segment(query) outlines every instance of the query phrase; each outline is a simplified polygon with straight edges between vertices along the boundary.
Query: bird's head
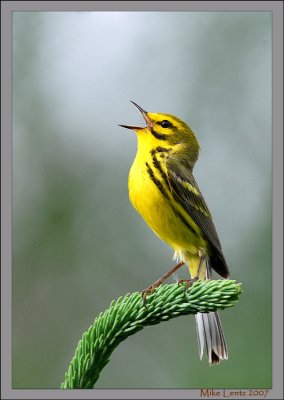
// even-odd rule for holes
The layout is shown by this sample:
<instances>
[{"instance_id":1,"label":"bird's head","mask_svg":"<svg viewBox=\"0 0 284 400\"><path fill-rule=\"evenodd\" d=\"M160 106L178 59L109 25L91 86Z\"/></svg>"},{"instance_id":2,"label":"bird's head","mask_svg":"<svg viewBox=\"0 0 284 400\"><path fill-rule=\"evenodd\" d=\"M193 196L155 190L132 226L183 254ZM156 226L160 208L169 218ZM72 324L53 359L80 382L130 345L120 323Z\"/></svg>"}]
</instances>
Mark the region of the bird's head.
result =
<instances>
[{"instance_id":1,"label":"bird's head","mask_svg":"<svg viewBox=\"0 0 284 400\"><path fill-rule=\"evenodd\" d=\"M188 157L188 162L193 165L198 158L199 146L197 139L190 127L184 122L175 116L168 114L147 112L134 102L132 102L138 109L141 113L146 123L145 127L125 125L119 125L121 126L135 131L138 137L138 149L141 147L151 149L158 146L170 148L172 152L183 157Z\"/></svg>"}]
</instances>

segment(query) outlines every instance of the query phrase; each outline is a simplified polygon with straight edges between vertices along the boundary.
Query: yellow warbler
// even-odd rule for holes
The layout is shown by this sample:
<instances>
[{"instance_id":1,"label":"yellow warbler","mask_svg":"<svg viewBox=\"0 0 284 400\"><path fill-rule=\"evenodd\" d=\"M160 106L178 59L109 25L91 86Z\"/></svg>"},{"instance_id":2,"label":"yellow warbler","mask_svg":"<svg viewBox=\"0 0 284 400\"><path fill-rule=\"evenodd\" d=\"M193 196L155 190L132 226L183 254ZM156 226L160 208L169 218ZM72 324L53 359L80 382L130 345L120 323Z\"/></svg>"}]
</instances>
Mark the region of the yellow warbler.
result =
<instances>
[{"instance_id":1,"label":"yellow warbler","mask_svg":"<svg viewBox=\"0 0 284 400\"><path fill-rule=\"evenodd\" d=\"M181 262L160 279L144 291L144 296L151 292L171 274L184 264L188 264L191 278L210 279L212 269L224 278L229 278L229 270L224 257L219 239L209 210L198 186L193 176L193 168L198 158L199 146L196 136L187 124L176 117L168 114L145 112L137 103L132 102L139 110L147 123L145 127L123 125L119 126L135 130L138 140L138 150L129 174L129 195L131 203L154 232L174 249L176 259ZM198 337L200 359L206 349L210 364L216 364L228 358L228 352L219 316L217 312L195 314Z\"/></svg>"}]
</instances>

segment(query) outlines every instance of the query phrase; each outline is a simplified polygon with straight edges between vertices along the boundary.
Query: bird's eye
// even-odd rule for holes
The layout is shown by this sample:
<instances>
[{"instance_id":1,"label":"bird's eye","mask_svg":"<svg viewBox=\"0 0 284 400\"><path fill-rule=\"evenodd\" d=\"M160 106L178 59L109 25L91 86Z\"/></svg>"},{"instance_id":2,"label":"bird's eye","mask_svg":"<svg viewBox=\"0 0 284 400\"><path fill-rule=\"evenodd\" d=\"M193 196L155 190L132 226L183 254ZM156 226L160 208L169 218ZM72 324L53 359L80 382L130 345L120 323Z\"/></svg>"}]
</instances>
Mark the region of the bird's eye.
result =
<instances>
[{"instance_id":1,"label":"bird's eye","mask_svg":"<svg viewBox=\"0 0 284 400\"><path fill-rule=\"evenodd\" d=\"M173 125L167 120L164 120L161 122L161 126L164 128L168 128Z\"/></svg>"}]
</instances>

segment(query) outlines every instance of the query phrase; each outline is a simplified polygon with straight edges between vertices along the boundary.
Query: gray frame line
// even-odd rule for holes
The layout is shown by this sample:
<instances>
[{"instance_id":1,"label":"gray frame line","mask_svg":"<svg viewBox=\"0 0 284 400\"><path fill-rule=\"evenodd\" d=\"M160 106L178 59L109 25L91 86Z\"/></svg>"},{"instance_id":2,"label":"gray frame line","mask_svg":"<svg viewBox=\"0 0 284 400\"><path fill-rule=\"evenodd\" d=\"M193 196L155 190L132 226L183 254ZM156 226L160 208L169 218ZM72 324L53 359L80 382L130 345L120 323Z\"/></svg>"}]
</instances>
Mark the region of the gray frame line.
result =
<instances>
[{"instance_id":1,"label":"gray frame line","mask_svg":"<svg viewBox=\"0 0 284 400\"><path fill-rule=\"evenodd\" d=\"M134 1L67 1L1 1L1 42L2 68L1 81L2 85L1 154L1 187L2 191L1 224L2 241L1 246L1 312L2 339L1 344L2 356L1 360L2 372L1 380L2 384L1 395L3 399L63 399L114 398L119 399L138 398L178 398L183 399L200 398L200 390L174 389L124 389L113 390L109 389L77 390L11 389L12 368L11 347L12 329L11 320L12 303L11 299L12 289L12 259L11 255L12 243L11 220L11 115L11 17L13 11L187 11L271 11L273 18L273 131L273 257L273 386L266 398L283 399L283 256L283 102L283 1L183 1ZM241 397L245 399L250 397Z\"/></svg>"}]
</instances>

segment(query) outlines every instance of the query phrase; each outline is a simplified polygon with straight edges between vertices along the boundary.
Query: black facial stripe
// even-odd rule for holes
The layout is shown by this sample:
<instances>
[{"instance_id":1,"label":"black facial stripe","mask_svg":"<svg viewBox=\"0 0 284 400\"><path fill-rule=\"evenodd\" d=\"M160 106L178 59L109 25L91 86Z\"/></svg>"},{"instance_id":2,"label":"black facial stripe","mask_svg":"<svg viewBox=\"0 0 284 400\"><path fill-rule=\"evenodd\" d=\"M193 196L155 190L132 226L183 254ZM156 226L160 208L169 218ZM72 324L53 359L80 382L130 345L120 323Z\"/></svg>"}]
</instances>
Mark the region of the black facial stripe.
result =
<instances>
[{"instance_id":1,"label":"black facial stripe","mask_svg":"<svg viewBox=\"0 0 284 400\"><path fill-rule=\"evenodd\" d=\"M151 131L152 135L156 138L160 140L165 140L167 139L167 135L163 134L161 134L157 132L152 128Z\"/></svg>"}]
</instances>

